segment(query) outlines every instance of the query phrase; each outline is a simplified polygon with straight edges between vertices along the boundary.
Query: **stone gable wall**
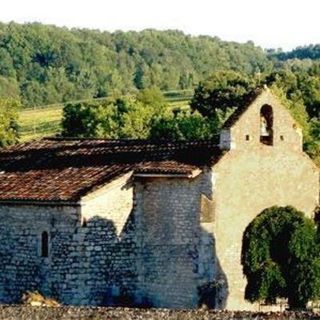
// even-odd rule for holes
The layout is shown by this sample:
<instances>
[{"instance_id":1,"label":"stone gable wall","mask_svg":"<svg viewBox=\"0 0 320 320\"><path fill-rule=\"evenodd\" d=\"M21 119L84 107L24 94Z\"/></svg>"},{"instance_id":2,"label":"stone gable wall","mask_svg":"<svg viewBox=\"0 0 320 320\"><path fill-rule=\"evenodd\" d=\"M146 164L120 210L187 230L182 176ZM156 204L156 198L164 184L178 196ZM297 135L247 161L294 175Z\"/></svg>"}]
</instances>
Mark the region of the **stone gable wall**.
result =
<instances>
[{"instance_id":1,"label":"stone gable wall","mask_svg":"<svg viewBox=\"0 0 320 320\"><path fill-rule=\"evenodd\" d=\"M116 230L116 234L120 235L124 228L130 214L133 208L133 193L132 172L119 178L91 193L81 199L81 214L83 219L87 221L95 217L100 217L112 221Z\"/></svg>"},{"instance_id":2,"label":"stone gable wall","mask_svg":"<svg viewBox=\"0 0 320 320\"><path fill-rule=\"evenodd\" d=\"M220 142L223 149L238 149L247 150L261 146L260 139L260 111L263 105L271 105L273 112L273 147L278 148L281 150L288 149L298 151L302 151L302 132L300 127L290 114L289 110L285 107L281 105L278 99L274 97L270 91L264 91L242 115L236 123L229 130L222 130L220 138Z\"/></svg>"},{"instance_id":3,"label":"stone gable wall","mask_svg":"<svg viewBox=\"0 0 320 320\"><path fill-rule=\"evenodd\" d=\"M242 243L242 237L246 227L255 217L265 209L272 206L285 206L290 205L306 213L309 217L313 217L314 211L319 202L319 170L306 154L300 150L301 145L299 135L294 127L292 118L288 116L286 110L274 108L275 142L273 146L262 145L259 140L256 122L260 105L258 104L246 112L231 131L235 134L235 149L229 151L213 169L216 180L216 191L214 197L216 222L214 230L216 241L217 256L227 279L228 292L226 308L231 309L256 309L257 306L244 301L244 292L246 283L240 262ZM246 133L252 135L252 141L245 141ZM284 135L284 141L277 140L280 133ZM260 100L259 104L265 104L266 100Z\"/></svg>"}]
</instances>

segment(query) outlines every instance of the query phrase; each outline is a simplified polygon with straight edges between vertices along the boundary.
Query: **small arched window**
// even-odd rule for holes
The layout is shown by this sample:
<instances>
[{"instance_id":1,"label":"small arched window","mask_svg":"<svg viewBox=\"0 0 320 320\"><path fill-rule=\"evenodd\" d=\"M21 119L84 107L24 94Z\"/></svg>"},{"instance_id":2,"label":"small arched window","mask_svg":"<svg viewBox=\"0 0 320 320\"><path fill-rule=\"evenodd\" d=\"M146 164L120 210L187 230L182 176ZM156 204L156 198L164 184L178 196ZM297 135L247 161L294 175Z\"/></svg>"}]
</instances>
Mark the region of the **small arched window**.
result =
<instances>
[{"instance_id":1,"label":"small arched window","mask_svg":"<svg viewBox=\"0 0 320 320\"><path fill-rule=\"evenodd\" d=\"M48 232L44 231L41 235L41 256L44 257L48 257L49 253L49 237Z\"/></svg>"},{"instance_id":2,"label":"small arched window","mask_svg":"<svg viewBox=\"0 0 320 320\"><path fill-rule=\"evenodd\" d=\"M269 105L263 105L260 111L260 142L267 145L273 145L273 111L271 106Z\"/></svg>"}]
</instances>

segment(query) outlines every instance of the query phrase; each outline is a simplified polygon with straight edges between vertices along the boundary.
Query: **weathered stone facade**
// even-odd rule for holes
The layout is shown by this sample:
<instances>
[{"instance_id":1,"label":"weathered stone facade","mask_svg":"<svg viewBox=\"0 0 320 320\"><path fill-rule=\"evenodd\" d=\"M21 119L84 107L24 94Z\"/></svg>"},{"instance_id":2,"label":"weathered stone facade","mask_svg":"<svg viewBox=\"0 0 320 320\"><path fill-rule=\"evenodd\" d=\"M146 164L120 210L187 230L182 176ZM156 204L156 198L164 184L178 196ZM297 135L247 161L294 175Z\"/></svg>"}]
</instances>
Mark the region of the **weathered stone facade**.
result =
<instances>
[{"instance_id":1,"label":"weathered stone facade","mask_svg":"<svg viewBox=\"0 0 320 320\"><path fill-rule=\"evenodd\" d=\"M85 305L113 305L122 304L177 308L194 307L203 304L222 309L258 309L257 305L247 303L244 299L245 282L240 262L243 232L250 222L266 207L291 205L311 216L319 203L319 170L303 152L301 131L287 111L268 91L264 91L231 125L222 131L220 145L225 152L215 164L202 166L192 174L172 173L138 173L129 170L108 182L100 185L81 197L80 201L72 202L2 201L0 205L0 301L6 303L17 302L26 290L37 290L66 304ZM261 107L266 104L272 107L272 123L267 124L272 141L267 144L261 142ZM41 256L43 231L48 233L48 257Z\"/></svg>"},{"instance_id":2,"label":"weathered stone facade","mask_svg":"<svg viewBox=\"0 0 320 320\"><path fill-rule=\"evenodd\" d=\"M200 209L201 193L212 197L212 189L209 171L193 179L171 179L161 178L136 181L136 212L139 239L138 246L140 250L139 280L140 294L153 304L162 307L172 307L197 306L198 300L198 286L208 282L213 281L215 272L214 241L212 234L206 231L212 229L212 223L200 223Z\"/></svg>"},{"instance_id":3,"label":"weathered stone facade","mask_svg":"<svg viewBox=\"0 0 320 320\"><path fill-rule=\"evenodd\" d=\"M103 188L83 199L83 204L76 206L35 205L30 204L25 206L14 205L0 206L1 228L1 236L0 253L3 258L0 263L1 271L1 287L0 296L3 302L9 303L19 301L22 293L28 290L37 290L48 296L52 296L68 304L82 304L99 305L116 303L111 297L126 296L136 283L135 260L136 253L130 214L132 209L132 199L127 193L132 193L132 188L127 181L129 177L125 176L112 184L109 188ZM41 257L41 235L44 231L48 232L50 243L48 257ZM117 212L113 220L106 216L110 207ZM127 220L122 223L124 214ZM121 233L116 230L121 227ZM121 190L128 187L128 191Z\"/></svg>"}]
</instances>

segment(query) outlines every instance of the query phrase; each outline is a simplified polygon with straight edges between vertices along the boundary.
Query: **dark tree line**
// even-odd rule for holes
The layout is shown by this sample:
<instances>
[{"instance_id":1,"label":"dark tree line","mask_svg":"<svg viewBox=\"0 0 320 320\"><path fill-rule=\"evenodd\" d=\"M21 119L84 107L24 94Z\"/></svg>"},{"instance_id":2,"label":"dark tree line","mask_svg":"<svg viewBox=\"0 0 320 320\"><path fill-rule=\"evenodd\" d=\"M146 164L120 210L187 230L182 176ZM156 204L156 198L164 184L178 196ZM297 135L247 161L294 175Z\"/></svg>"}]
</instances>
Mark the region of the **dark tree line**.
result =
<instances>
[{"instance_id":1,"label":"dark tree line","mask_svg":"<svg viewBox=\"0 0 320 320\"><path fill-rule=\"evenodd\" d=\"M280 50L276 51L277 50L270 50L269 52L271 56L279 60L283 61L291 59L310 59L314 60L316 59L320 59L320 44L314 44L312 45L304 46L300 46L288 52L284 52Z\"/></svg>"}]
</instances>

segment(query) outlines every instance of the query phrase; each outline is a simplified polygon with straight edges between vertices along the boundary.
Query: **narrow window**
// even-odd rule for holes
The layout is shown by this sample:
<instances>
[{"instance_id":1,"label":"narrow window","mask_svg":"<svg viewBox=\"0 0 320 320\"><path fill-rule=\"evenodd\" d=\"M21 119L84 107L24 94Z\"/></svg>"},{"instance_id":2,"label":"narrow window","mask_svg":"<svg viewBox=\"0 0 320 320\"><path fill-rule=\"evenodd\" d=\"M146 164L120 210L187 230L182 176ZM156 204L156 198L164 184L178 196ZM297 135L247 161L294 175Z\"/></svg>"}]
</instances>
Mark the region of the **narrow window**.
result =
<instances>
[{"instance_id":1,"label":"narrow window","mask_svg":"<svg viewBox=\"0 0 320 320\"><path fill-rule=\"evenodd\" d=\"M273 112L272 107L268 105L263 105L260 111L260 142L267 145L273 145Z\"/></svg>"},{"instance_id":2,"label":"narrow window","mask_svg":"<svg viewBox=\"0 0 320 320\"><path fill-rule=\"evenodd\" d=\"M246 135L246 141L250 141L250 135Z\"/></svg>"},{"instance_id":3,"label":"narrow window","mask_svg":"<svg viewBox=\"0 0 320 320\"><path fill-rule=\"evenodd\" d=\"M49 239L48 232L44 231L43 233L42 231L41 240L41 256L44 257L48 257L49 251Z\"/></svg>"},{"instance_id":4,"label":"narrow window","mask_svg":"<svg viewBox=\"0 0 320 320\"><path fill-rule=\"evenodd\" d=\"M280 135L280 140L283 141L284 141L284 136L282 135Z\"/></svg>"}]
</instances>

